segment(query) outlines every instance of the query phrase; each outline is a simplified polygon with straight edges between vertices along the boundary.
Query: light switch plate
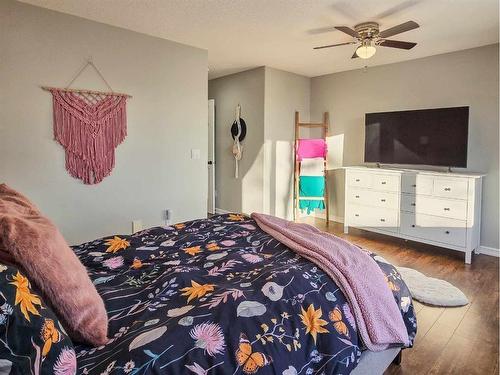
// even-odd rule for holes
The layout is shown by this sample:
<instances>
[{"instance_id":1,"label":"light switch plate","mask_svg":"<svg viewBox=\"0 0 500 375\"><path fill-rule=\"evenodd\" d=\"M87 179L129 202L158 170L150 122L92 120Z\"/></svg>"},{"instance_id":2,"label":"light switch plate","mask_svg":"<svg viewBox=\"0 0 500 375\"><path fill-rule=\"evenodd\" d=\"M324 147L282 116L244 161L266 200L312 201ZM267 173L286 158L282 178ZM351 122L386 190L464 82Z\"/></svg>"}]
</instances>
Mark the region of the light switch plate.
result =
<instances>
[{"instance_id":1,"label":"light switch plate","mask_svg":"<svg viewBox=\"0 0 500 375\"><path fill-rule=\"evenodd\" d=\"M200 149L191 149L191 159L200 159Z\"/></svg>"}]
</instances>

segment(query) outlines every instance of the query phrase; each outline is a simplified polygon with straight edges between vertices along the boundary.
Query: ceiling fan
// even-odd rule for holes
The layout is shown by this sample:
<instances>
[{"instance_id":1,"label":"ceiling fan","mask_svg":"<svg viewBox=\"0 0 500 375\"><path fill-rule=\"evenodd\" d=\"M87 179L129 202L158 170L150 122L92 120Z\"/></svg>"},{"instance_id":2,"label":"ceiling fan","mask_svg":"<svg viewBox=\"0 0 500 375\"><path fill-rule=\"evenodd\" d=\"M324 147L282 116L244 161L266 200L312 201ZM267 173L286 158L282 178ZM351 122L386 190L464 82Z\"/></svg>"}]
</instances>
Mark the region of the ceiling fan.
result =
<instances>
[{"instance_id":1,"label":"ceiling fan","mask_svg":"<svg viewBox=\"0 0 500 375\"><path fill-rule=\"evenodd\" d=\"M359 45L351 58L359 57L365 59L372 57L376 51L376 46L396 48L409 50L414 47L417 43L394 40L386 39L386 38L420 27L415 21L408 21L406 22L383 31L379 31L379 24L375 22L366 22L358 24L352 28L345 26L337 26L334 28L355 38L356 40L349 42L314 47L314 49L321 49L353 44L359 44Z\"/></svg>"}]
</instances>

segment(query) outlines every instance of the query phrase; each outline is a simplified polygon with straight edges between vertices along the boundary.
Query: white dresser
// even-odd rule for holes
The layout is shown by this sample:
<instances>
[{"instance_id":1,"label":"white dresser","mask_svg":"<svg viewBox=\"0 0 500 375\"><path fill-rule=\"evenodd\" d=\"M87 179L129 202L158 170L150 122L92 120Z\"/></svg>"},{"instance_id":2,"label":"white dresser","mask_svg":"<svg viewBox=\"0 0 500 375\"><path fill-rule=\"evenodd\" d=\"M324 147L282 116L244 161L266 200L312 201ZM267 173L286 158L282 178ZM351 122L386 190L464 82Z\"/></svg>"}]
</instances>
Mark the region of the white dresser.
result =
<instances>
[{"instance_id":1,"label":"white dresser","mask_svg":"<svg viewBox=\"0 0 500 375\"><path fill-rule=\"evenodd\" d=\"M465 263L471 263L471 253L479 247L480 235L482 175L403 169L358 167L346 167L345 186L345 205L344 232L347 233L350 226L414 241L421 242L465 252Z\"/></svg>"}]
</instances>

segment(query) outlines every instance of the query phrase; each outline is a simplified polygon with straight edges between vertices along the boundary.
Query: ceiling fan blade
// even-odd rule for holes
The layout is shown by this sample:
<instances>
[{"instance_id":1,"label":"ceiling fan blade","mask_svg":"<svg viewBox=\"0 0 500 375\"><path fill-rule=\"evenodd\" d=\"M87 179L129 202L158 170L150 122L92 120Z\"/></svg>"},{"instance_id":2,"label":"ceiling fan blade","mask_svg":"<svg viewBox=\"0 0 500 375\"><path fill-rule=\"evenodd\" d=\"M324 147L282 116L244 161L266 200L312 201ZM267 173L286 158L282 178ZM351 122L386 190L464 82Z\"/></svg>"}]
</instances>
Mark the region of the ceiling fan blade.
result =
<instances>
[{"instance_id":1,"label":"ceiling fan blade","mask_svg":"<svg viewBox=\"0 0 500 375\"><path fill-rule=\"evenodd\" d=\"M344 42L346 43L341 43L329 45L327 45L315 47L312 49L320 49L329 48L337 46L340 46L354 44L357 42Z\"/></svg>"},{"instance_id":2,"label":"ceiling fan blade","mask_svg":"<svg viewBox=\"0 0 500 375\"><path fill-rule=\"evenodd\" d=\"M335 26L335 30L336 29L349 35L356 38L359 38L359 34L354 30L349 27L345 26Z\"/></svg>"},{"instance_id":3,"label":"ceiling fan blade","mask_svg":"<svg viewBox=\"0 0 500 375\"><path fill-rule=\"evenodd\" d=\"M351 58L354 59L354 58L358 58L360 56L358 56L356 51L355 51Z\"/></svg>"},{"instance_id":4,"label":"ceiling fan blade","mask_svg":"<svg viewBox=\"0 0 500 375\"><path fill-rule=\"evenodd\" d=\"M417 43L400 41L394 40L384 40L378 44L381 46L395 48L404 49L408 50L411 49L417 45Z\"/></svg>"},{"instance_id":5,"label":"ceiling fan blade","mask_svg":"<svg viewBox=\"0 0 500 375\"><path fill-rule=\"evenodd\" d=\"M388 37L408 31L418 28L419 26L416 22L412 21L408 21L406 22L388 29L380 32L379 35L380 38L384 38Z\"/></svg>"}]
</instances>

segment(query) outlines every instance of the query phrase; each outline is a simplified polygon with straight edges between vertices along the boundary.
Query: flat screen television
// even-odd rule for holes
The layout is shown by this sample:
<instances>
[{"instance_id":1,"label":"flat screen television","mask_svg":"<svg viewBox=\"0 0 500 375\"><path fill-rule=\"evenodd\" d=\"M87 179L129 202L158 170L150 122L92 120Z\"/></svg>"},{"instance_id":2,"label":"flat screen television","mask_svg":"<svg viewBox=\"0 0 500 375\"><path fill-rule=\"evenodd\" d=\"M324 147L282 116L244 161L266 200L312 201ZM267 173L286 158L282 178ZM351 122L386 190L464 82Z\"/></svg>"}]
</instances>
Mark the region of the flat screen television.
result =
<instances>
[{"instance_id":1,"label":"flat screen television","mask_svg":"<svg viewBox=\"0 0 500 375\"><path fill-rule=\"evenodd\" d=\"M445 108L388 112L370 113L365 114L365 162L371 162L389 164L425 165L455 167L467 167L467 159L469 107L454 107L452 108Z\"/></svg>"}]
</instances>

